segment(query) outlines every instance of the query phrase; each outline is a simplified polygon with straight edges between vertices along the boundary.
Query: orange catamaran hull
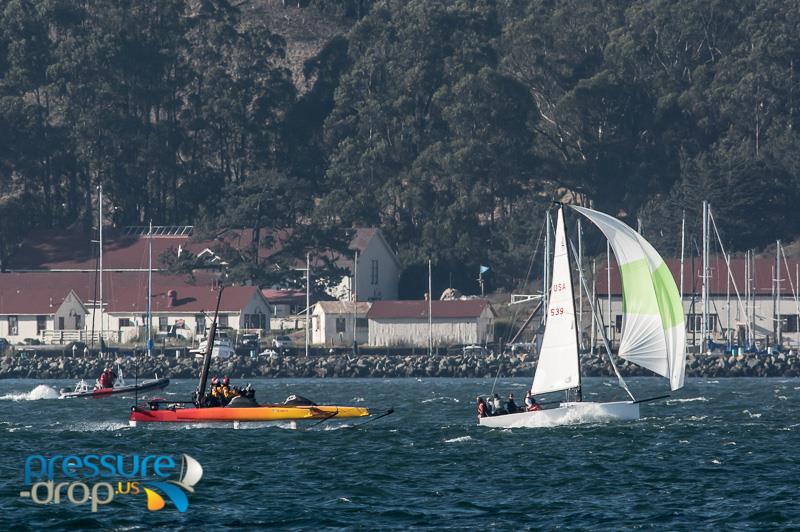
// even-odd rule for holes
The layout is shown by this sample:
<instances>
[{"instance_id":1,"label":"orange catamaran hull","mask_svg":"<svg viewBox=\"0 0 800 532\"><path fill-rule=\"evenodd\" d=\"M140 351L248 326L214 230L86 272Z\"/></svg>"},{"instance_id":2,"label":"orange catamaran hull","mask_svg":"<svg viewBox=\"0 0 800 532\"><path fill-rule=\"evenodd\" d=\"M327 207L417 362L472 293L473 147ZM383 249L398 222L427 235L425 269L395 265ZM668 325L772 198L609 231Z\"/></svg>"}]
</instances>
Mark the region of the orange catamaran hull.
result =
<instances>
[{"instance_id":1,"label":"orange catamaran hull","mask_svg":"<svg viewBox=\"0 0 800 532\"><path fill-rule=\"evenodd\" d=\"M210 407L168 408L152 409L137 407L132 408L129 420L133 422L248 422L329 419L350 418L370 416L367 408L360 407L263 405L263 406L234 408L226 407Z\"/></svg>"}]
</instances>

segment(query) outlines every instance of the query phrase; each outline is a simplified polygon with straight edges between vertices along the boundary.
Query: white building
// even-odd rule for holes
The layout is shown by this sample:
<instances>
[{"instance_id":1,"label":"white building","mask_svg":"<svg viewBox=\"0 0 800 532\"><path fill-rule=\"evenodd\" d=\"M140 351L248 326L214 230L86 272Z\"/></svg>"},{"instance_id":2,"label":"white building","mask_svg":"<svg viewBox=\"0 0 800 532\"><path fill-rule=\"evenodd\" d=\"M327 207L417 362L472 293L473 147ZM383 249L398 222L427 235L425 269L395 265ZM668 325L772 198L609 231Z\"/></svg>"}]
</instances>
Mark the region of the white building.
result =
<instances>
[{"instance_id":1,"label":"white building","mask_svg":"<svg viewBox=\"0 0 800 532\"><path fill-rule=\"evenodd\" d=\"M361 228L355 229L349 248L353 252L352 257L344 258L337 261L340 266L347 268L349 274L344 277L341 283L330 292L339 299L364 301L387 300L396 300L398 296L399 281L401 270L400 264L396 254L386 241L381 231L376 228Z\"/></svg>"},{"instance_id":2,"label":"white building","mask_svg":"<svg viewBox=\"0 0 800 532\"><path fill-rule=\"evenodd\" d=\"M788 272L784 263L781 269L781 299L776 298L775 259L755 258L753 271L748 282L745 278L745 260L737 257L731 260L732 280L728 274L724 258L712 257L710 265L709 294L709 326L714 342L725 343L727 337L731 337L734 344L744 344L748 328L753 328L756 342L761 345L774 344L777 331L777 319L780 314L782 344L795 347L800 346L800 333L797 328L800 321L800 300L796 299L799 260L788 260ZM686 320L687 344L698 346L702 343L702 265L699 260L695 260L694 271L689 260L684 262L684 295L683 306ZM623 316L620 280L615 264L612 260L611 272L610 311L609 306L608 274L605 267L598 271L597 284L598 304L605 320L610 339L616 344L620 338ZM585 303L582 331L586 340L591 336L591 316L588 303ZM681 276L679 260L671 259L666 261L679 288ZM737 288L740 298L736 296Z\"/></svg>"},{"instance_id":3,"label":"white building","mask_svg":"<svg viewBox=\"0 0 800 532\"><path fill-rule=\"evenodd\" d=\"M320 301L314 305L312 315L312 334L311 341L313 345L336 346L352 346L355 332L355 338L358 344L363 345L369 341L367 313L370 308L370 303L366 302L355 303L344 301Z\"/></svg>"},{"instance_id":4,"label":"white building","mask_svg":"<svg viewBox=\"0 0 800 532\"><path fill-rule=\"evenodd\" d=\"M375 301L367 313L369 345L377 347L428 347L430 330L435 348L454 345L485 344L494 341L494 327L496 315L491 305L484 299L432 301L431 327L429 329L429 306L427 300L403 301Z\"/></svg>"},{"instance_id":5,"label":"white building","mask_svg":"<svg viewBox=\"0 0 800 532\"><path fill-rule=\"evenodd\" d=\"M27 337L49 343L66 343L72 341L88 341L93 335L97 339L101 330L108 341L127 343L144 339L147 305L147 276L140 272L105 272L102 320L93 272L29 272L0 274L0 336L15 344L24 342ZM153 334L171 332L188 339L204 334L212 319L217 300L218 288L213 278L198 278L192 285L182 276L154 274L151 308ZM269 304L258 289L252 286L225 287L220 305L219 326L233 329L263 332L268 328L270 309Z\"/></svg>"}]
</instances>

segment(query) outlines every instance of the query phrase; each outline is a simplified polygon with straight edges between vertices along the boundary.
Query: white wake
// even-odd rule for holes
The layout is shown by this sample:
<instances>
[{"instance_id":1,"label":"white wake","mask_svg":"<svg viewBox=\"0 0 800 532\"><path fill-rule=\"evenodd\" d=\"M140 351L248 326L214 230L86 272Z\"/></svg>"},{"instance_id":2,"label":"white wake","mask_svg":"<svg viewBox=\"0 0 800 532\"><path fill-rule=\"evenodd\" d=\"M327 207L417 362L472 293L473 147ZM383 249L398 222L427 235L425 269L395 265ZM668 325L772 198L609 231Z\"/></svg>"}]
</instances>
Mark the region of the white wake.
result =
<instances>
[{"instance_id":1,"label":"white wake","mask_svg":"<svg viewBox=\"0 0 800 532\"><path fill-rule=\"evenodd\" d=\"M24 401L48 399L59 399L59 392L47 385L37 385L34 389L29 392L11 393L1 396L0 395L0 400Z\"/></svg>"}]
</instances>

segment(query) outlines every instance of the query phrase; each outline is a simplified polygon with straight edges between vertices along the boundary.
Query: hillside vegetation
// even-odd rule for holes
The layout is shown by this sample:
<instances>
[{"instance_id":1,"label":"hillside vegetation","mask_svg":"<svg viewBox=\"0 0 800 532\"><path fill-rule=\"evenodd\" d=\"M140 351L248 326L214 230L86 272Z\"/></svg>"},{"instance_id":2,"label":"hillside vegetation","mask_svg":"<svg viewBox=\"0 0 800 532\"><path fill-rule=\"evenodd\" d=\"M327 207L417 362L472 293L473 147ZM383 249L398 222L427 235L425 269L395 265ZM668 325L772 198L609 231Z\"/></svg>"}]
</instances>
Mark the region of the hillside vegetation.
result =
<instances>
[{"instance_id":1,"label":"hillside vegetation","mask_svg":"<svg viewBox=\"0 0 800 532\"><path fill-rule=\"evenodd\" d=\"M0 268L30 228L92 224L97 184L102 183L110 200L105 218L113 224L194 224L201 229L244 228L262 241L270 229L301 228L292 247L298 255L323 244L335 248L339 228L360 225L381 226L406 267L407 293L423 290L416 282L431 257L439 276L471 293L480 264L491 266L490 286L509 289L523 282L551 199L569 199L615 214L642 230L666 255L678 251L681 214L685 211L690 234L698 234L701 199L709 199L728 250L762 249L800 235L800 159L798 62L800 58L800 1L754 0L599 0L445 0L318 0L314 1L138 0L5 0L0 13ZM238 272L261 282L253 250L241 254ZM589 254L604 252L604 244L590 231L586 237Z\"/></svg>"}]
</instances>

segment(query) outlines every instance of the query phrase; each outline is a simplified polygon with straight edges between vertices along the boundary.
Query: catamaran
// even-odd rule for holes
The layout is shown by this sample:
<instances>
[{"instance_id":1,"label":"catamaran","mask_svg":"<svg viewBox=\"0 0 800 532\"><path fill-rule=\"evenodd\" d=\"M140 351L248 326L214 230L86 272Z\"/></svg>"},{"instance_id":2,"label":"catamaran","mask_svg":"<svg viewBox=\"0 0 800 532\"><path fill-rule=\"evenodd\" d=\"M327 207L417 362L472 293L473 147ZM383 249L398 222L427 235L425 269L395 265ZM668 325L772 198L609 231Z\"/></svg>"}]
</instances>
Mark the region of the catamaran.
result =
<instances>
[{"instance_id":1,"label":"catamaran","mask_svg":"<svg viewBox=\"0 0 800 532\"><path fill-rule=\"evenodd\" d=\"M257 422L315 420L322 422L333 419L365 417L370 415L369 409L363 407L318 405L302 397L291 396L282 404L258 404L254 398L254 392L235 397L225 406L211 405L206 394L209 369L216 336L217 320L223 288L219 288L217 306L208 336L205 353L198 386L191 401L168 401L154 400L132 406L129 421L130 426L136 426L138 422L224 422L233 423L233 428L238 428L241 422ZM371 422L394 412L391 408L385 413L371 418Z\"/></svg>"},{"instance_id":2,"label":"catamaran","mask_svg":"<svg viewBox=\"0 0 800 532\"><path fill-rule=\"evenodd\" d=\"M623 296L623 322L618 356L669 379L671 391L680 389L684 383L686 353L685 348L686 333L681 299L675 282L665 262L649 242L628 225L607 214L583 207L569 206L597 226L608 240L616 258L621 276ZM568 399L555 408L496 416L479 418L480 426L506 428L549 426L594 421L640 419L640 403L659 398L637 400L620 374L607 338L603 335L607 356L620 384L631 400L600 403L582 400L578 334L569 252L562 204L557 214L552 280L545 329L531 391L534 396L554 392L566 392ZM592 313L600 331L604 330L599 317L599 308Z\"/></svg>"}]
</instances>

